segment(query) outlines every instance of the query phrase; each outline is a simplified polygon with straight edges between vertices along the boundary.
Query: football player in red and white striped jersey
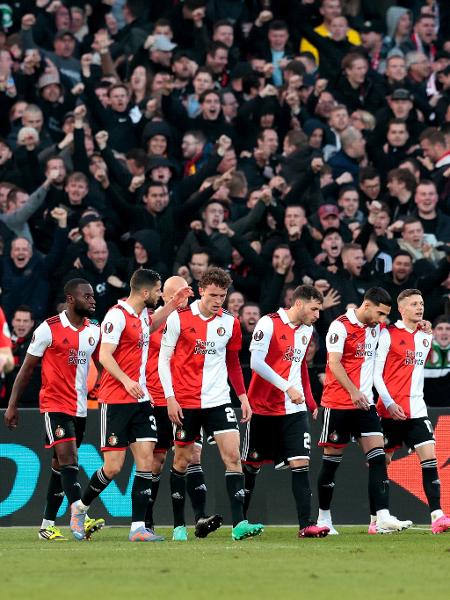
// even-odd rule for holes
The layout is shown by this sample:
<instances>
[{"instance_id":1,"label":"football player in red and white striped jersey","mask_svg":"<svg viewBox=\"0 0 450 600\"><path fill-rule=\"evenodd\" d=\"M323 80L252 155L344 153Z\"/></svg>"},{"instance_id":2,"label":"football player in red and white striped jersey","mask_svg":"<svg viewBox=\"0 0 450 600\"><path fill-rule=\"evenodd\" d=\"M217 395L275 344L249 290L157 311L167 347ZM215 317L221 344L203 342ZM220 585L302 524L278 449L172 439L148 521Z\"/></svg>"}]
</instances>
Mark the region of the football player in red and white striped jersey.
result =
<instances>
[{"instance_id":1,"label":"football player in red and white striped jersey","mask_svg":"<svg viewBox=\"0 0 450 600\"><path fill-rule=\"evenodd\" d=\"M319 510L318 525L328 526L331 534L338 534L332 525L330 508L334 487L335 473L342 459L344 449L353 437L357 439L365 455L369 468L369 498L372 509L377 515L377 527L380 532L399 531L411 525L411 521L399 521L389 513L389 488L381 424L374 405L372 389L376 347L383 324L389 314L392 301L388 293L382 288L374 287L367 291L359 308L349 310L331 324L327 336L327 366L322 401L324 408L322 433L319 443L324 449L321 469L318 480Z\"/></svg>"},{"instance_id":2,"label":"football player in red and white striped jersey","mask_svg":"<svg viewBox=\"0 0 450 600\"><path fill-rule=\"evenodd\" d=\"M159 488L161 474L168 450L174 445L173 425L168 416L165 395L159 378L158 365L163 328L162 326L150 336L149 356L147 363L147 385L154 404L154 413L158 434L158 441L154 449L152 468L152 494L147 509L145 522L148 529L154 529L153 511ZM202 440L198 440L194 445L192 458L192 462L187 469L186 485L188 494L191 500L196 524L194 533L198 537L205 537L219 527L223 521L220 515L207 516L206 511L206 498L207 490L204 475L201 464ZM165 281L162 293L162 298L165 304L170 301L178 290L188 285L185 279L179 276L172 276Z\"/></svg>"},{"instance_id":3,"label":"football player in red and white striped jersey","mask_svg":"<svg viewBox=\"0 0 450 600\"><path fill-rule=\"evenodd\" d=\"M298 537L325 537L330 530L326 527L319 527L311 522L311 494L309 478L309 469L311 438L306 406L314 413L318 411L310 387L309 376L305 358L313 331L313 324L317 321L323 302L322 294L313 286L303 285L294 289L291 309L280 308L276 313L263 316L256 325L250 348L253 374L249 390L249 399L253 412L252 420L247 425L247 430L243 445L242 458L244 465L246 504L248 508L256 477L263 463L273 462L276 469L290 467L292 475L292 489L296 505L299 523Z\"/></svg>"},{"instance_id":4,"label":"football player in red and white striped jersey","mask_svg":"<svg viewBox=\"0 0 450 600\"><path fill-rule=\"evenodd\" d=\"M389 463L395 450L405 444L417 454L421 464L423 487L430 508L432 529L433 533L441 533L450 529L450 518L443 513L440 501L440 486L432 425L429 419L423 393L425 364L431 348L432 335L421 328L424 311L424 301L419 289L405 289L397 298L398 308L402 318L382 331L376 355L374 382L380 398L377 405L378 412L382 418L382 425L384 430L386 458ZM374 533L374 515L368 533Z\"/></svg>"},{"instance_id":5,"label":"football player in red and white striped jersey","mask_svg":"<svg viewBox=\"0 0 450 600\"><path fill-rule=\"evenodd\" d=\"M132 521L129 542L149 542L164 540L145 527L145 515L151 491L153 449L157 439L157 431L151 401L146 382L146 371L150 334L161 326L173 310L182 305L193 292L189 286L177 291L169 302L151 317L148 308L155 308L161 295L161 281L159 273L148 269L139 269L132 275L130 283L131 292L126 301L121 301L107 313L101 327L102 335L100 350L100 362L104 368L98 396L101 404L101 448L104 458L104 466L93 475L78 505L80 511L86 511L93 500L104 490L123 467L126 451L129 445L136 465L136 470L132 490Z\"/></svg>"},{"instance_id":6,"label":"football player in red and white striped jersey","mask_svg":"<svg viewBox=\"0 0 450 600\"><path fill-rule=\"evenodd\" d=\"M185 477L188 466L191 462L193 445L203 427L208 435L214 436L226 469L226 485L231 507L233 526L232 537L237 540L260 534L264 528L261 524L249 524L243 517L244 490L244 479L239 453L239 432L236 415L230 401L230 390L227 382L229 378L241 403L244 423L251 419L251 410L245 390L238 352L241 346L241 332L239 320L222 308L232 280L223 269L211 268L203 276L199 284L200 300L174 313L168 318L160 349L159 372L167 403L169 417L176 426L175 437L175 453L171 477L171 490L174 515L174 528L173 539L177 541L187 541L187 533L184 510L186 487Z\"/></svg>"},{"instance_id":7,"label":"football player in red and white striped jersey","mask_svg":"<svg viewBox=\"0 0 450 600\"><path fill-rule=\"evenodd\" d=\"M80 487L78 481L78 464L77 449L83 440L87 411L87 379L91 355L98 362L97 346L101 335L99 325L87 319L95 313L95 301L92 286L85 279L72 279L65 285L64 292L67 309L59 314L44 321L35 331L24 362L15 380L5 418L6 425L14 429L18 423L18 412L17 405L37 364L42 358L42 386L39 399L40 411L44 414L46 433L46 448L53 448L52 472L47 495L47 503L39 535L40 539L53 541L64 539L55 525L56 516L65 494L71 507L71 529L76 540L84 539L86 514L80 514L75 505L80 498Z\"/></svg>"}]
</instances>

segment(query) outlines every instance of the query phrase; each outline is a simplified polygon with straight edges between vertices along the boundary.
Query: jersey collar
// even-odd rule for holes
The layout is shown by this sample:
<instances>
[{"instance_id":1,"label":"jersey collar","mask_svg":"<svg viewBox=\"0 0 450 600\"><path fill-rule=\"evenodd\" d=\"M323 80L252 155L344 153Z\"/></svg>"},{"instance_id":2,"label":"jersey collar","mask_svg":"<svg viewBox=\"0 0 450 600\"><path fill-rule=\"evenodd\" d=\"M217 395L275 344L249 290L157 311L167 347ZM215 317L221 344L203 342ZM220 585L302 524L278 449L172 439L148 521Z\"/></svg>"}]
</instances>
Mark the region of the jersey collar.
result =
<instances>
[{"instance_id":1,"label":"jersey collar","mask_svg":"<svg viewBox=\"0 0 450 600\"><path fill-rule=\"evenodd\" d=\"M407 327L406 327L405 323L401 320L397 320L394 325L399 329L402 329L412 334L413 334L418 330L413 330Z\"/></svg>"},{"instance_id":2,"label":"jersey collar","mask_svg":"<svg viewBox=\"0 0 450 600\"><path fill-rule=\"evenodd\" d=\"M139 319L139 316L131 306L126 302L122 300L118 300L118 304L132 316L138 317Z\"/></svg>"},{"instance_id":3,"label":"jersey collar","mask_svg":"<svg viewBox=\"0 0 450 600\"><path fill-rule=\"evenodd\" d=\"M362 328L366 327L366 325L359 321L357 317L356 316L355 309L353 308L349 308L346 313L346 316L353 325L357 325L361 327Z\"/></svg>"},{"instance_id":4,"label":"jersey collar","mask_svg":"<svg viewBox=\"0 0 450 600\"><path fill-rule=\"evenodd\" d=\"M222 316L223 312L223 308L220 308L217 314L207 319L201 314L199 307L199 300L196 300L190 304L191 312L192 310L193 315L198 316L203 319L207 322L208 322L212 320L217 316Z\"/></svg>"},{"instance_id":5,"label":"jersey collar","mask_svg":"<svg viewBox=\"0 0 450 600\"><path fill-rule=\"evenodd\" d=\"M78 329L71 324L67 316L65 311L62 311L59 315L62 326L65 328L69 327L70 328L74 331L78 331L82 330L87 324L88 322L85 318L84 320L82 326Z\"/></svg>"},{"instance_id":6,"label":"jersey collar","mask_svg":"<svg viewBox=\"0 0 450 600\"><path fill-rule=\"evenodd\" d=\"M285 309L280 307L277 311L280 317L281 321L285 324L289 325L290 327L294 329L298 329L301 325L302 324L297 325L293 325L289 318Z\"/></svg>"}]
</instances>

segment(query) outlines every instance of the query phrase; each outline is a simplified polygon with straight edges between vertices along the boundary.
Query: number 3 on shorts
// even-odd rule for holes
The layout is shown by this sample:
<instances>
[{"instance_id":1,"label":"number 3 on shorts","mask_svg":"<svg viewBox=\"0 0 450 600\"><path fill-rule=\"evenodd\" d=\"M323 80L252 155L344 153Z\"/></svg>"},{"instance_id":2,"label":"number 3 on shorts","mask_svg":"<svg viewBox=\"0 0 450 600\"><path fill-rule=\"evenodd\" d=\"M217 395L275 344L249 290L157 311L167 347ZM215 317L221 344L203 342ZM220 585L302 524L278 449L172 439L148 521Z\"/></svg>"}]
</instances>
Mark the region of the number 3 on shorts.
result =
<instances>
[{"instance_id":1,"label":"number 3 on shorts","mask_svg":"<svg viewBox=\"0 0 450 600\"><path fill-rule=\"evenodd\" d=\"M149 418L151 429L155 430L155 431L157 430L156 421L155 417L152 415L153 416L149 416Z\"/></svg>"},{"instance_id":2,"label":"number 3 on shorts","mask_svg":"<svg viewBox=\"0 0 450 600\"><path fill-rule=\"evenodd\" d=\"M225 410L227 421L230 422L234 423L237 421L234 409L231 407L226 407Z\"/></svg>"},{"instance_id":3,"label":"number 3 on shorts","mask_svg":"<svg viewBox=\"0 0 450 600\"><path fill-rule=\"evenodd\" d=\"M304 435L304 448L308 449L309 451L311 448L311 437L309 433L305 432Z\"/></svg>"}]
</instances>

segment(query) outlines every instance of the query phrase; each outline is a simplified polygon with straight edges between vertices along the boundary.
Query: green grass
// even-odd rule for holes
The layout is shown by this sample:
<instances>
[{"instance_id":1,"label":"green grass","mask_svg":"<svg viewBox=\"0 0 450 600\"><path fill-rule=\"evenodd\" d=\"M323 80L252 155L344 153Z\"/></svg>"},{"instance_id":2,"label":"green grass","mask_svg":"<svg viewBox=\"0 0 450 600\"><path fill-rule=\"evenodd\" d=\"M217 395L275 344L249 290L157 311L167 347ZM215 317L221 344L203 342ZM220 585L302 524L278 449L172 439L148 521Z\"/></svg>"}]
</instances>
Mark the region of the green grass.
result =
<instances>
[{"instance_id":1,"label":"green grass","mask_svg":"<svg viewBox=\"0 0 450 600\"><path fill-rule=\"evenodd\" d=\"M320 540L296 538L296 528L268 528L260 538L238 542L231 542L229 528L224 528L207 539L197 541L191 532L189 543L130 544L127 540L128 530L124 528L106 528L90 543L71 540L54 544L37 540L37 530L30 528L0 528L0 595L6 600L22 599L27 600L57 598L62 600L107 599L134 600L139 598L164 600L170 598L186 599L249 598L280 600L293 598L328 599L398 599L449 598L450 535L433 536L430 532L413 530L390 536L368 536L365 527L341 528L341 535ZM162 533L170 538L170 531L163 528Z\"/></svg>"}]
</instances>

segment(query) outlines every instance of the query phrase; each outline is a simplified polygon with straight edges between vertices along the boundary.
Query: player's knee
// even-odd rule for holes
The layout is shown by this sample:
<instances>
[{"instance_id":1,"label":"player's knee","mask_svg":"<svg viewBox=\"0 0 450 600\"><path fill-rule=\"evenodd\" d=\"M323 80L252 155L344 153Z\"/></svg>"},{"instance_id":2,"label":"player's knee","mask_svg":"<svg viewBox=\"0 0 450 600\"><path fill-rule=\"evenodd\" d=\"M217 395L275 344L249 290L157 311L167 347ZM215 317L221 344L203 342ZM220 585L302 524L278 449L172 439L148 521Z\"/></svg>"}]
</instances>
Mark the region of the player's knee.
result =
<instances>
[{"instance_id":1,"label":"player's knee","mask_svg":"<svg viewBox=\"0 0 450 600\"><path fill-rule=\"evenodd\" d=\"M191 460L192 464L200 464L201 462L201 456L202 448L198 446L194 445L194 450L193 448L192 456Z\"/></svg>"},{"instance_id":2,"label":"player's knee","mask_svg":"<svg viewBox=\"0 0 450 600\"><path fill-rule=\"evenodd\" d=\"M62 452L58 454L58 459L59 467L65 466L68 465L75 465L79 462L78 461L77 453L72 451L62 451Z\"/></svg>"},{"instance_id":3,"label":"player's knee","mask_svg":"<svg viewBox=\"0 0 450 600\"><path fill-rule=\"evenodd\" d=\"M393 457L392 453L386 453L385 457L386 465L389 465L392 461L392 455Z\"/></svg>"},{"instance_id":4,"label":"player's knee","mask_svg":"<svg viewBox=\"0 0 450 600\"><path fill-rule=\"evenodd\" d=\"M176 470L183 473L186 472L188 467L191 463L191 454L186 452L180 452L175 455L173 462L173 465Z\"/></svg>"}]
</instances>

